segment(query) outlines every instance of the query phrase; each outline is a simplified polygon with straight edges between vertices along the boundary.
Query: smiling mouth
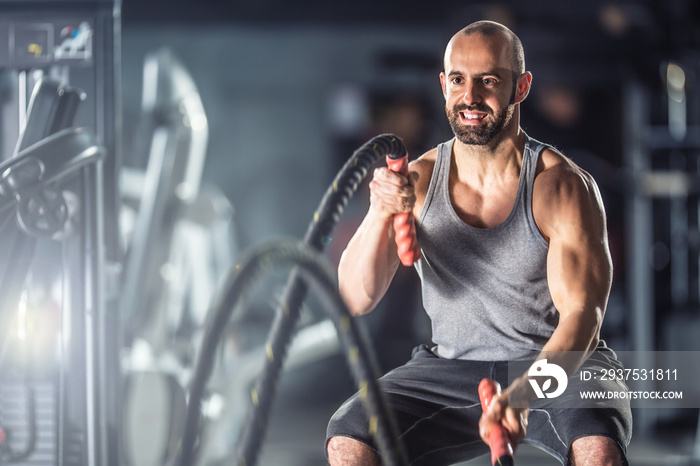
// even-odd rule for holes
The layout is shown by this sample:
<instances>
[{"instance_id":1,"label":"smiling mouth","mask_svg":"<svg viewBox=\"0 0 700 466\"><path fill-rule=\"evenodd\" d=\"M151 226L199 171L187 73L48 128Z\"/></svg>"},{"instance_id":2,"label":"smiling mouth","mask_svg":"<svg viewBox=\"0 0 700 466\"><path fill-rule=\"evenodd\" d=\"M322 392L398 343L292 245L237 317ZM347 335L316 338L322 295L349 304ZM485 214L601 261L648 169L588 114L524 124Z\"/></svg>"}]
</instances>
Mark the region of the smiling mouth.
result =
<instances>
[{"instance_id":1,"label":"smiling mouth","mask_svg":"<svg viewBox=\"0 0 700 466\"><path fill-rule=\"evenodd\" d=\"M459 113L461 120L473 123L477 123L483 121L487 117L487 113L478 113L474 112L460 111Z\"/></svg>"}]
</instances>

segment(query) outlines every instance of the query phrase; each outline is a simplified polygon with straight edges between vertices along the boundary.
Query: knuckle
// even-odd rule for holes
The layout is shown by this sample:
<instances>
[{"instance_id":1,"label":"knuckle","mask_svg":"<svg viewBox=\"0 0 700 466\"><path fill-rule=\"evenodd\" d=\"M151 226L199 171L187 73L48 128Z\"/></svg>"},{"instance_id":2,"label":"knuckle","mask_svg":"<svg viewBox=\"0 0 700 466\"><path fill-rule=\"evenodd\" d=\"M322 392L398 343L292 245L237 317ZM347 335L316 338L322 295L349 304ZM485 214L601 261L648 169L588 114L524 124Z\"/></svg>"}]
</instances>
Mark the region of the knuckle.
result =
<instances>
[{"instance_id":1,"label":"knuckle","mask_svg":"<svg viewBox=\"0 0 700 466\"><path fill-rule=\"evenodd\" d=\"M373 173L373 181L381 180L383 177L384 176L382 172L381 168L376 168Z\"/></svg>"}]
</instances>

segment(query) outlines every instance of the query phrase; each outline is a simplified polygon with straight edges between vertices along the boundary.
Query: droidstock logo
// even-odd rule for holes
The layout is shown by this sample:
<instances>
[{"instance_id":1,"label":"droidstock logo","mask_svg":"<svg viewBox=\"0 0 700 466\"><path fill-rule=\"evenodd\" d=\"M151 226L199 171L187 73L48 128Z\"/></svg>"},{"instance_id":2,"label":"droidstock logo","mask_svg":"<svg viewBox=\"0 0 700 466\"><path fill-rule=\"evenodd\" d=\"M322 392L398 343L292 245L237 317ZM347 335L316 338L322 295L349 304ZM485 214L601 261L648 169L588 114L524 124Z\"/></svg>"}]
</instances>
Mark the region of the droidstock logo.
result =
<instances>
[{"instance_id":1,"label":"droidstock logo","mask_svg":"<svg viewBox=\"0 0 700 466\"><path fill-rule=\"evenodd\" d=\"M531 366L528 372L528 376L540 378L547 377L541 387L536 379L528 379L531 385L538 398L555 398L561 395L566 389L568 382L567 374L561 367L553 363L548 363L546 359L541 359ZM555 390L551 392L547 392L552 386L552 378L558 382Z\"/></svg>"}]
</instances>

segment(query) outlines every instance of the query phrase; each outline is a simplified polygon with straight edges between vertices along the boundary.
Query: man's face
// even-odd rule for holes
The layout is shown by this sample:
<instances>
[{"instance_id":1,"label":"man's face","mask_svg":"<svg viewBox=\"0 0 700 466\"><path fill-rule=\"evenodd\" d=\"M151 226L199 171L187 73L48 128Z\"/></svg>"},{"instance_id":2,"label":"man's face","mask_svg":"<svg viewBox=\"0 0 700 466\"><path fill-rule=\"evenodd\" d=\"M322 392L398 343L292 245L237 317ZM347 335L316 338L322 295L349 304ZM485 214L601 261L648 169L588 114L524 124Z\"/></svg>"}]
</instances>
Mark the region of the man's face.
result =
<instances>
[{"instance_id":1,"label":"man's face","mask_svg":"<svg viewBox=\"0 0 700 466\"><path fill-rule=\"evenodd\" d=\"M469 36L459 35L452 40L445 54L445 72L440 75L444 95L446 100L446 113L451 127L456 137L465 144L474 145L484 145L489 143L506 128L511 121L516 103L520 101L516 99L514 76L511 64L511 45L503 35L484 36L476 33Z\"/></svg>"},{"instance_id":2,"label":"man's face","mask_svg":"<svg viewBox=\"0 0 700 466\"><path fill-rule=\"evenodd\" d=\"M514 105L510 105L499 110L494 110L483 104L476 103L472 105L468 105L464 103L459 103L450 108L446 105L446 112L450 126L453 132L458 139L465 144L472 145L485 145L492 141L495 137L503 131L506 126L511 120L514 109ZM469 121L465 122L464 119L475 118L472 113L476 112L483 114L483 121ZM482 118L476 118L478 120Z\"/></svg>"}]
</instances>

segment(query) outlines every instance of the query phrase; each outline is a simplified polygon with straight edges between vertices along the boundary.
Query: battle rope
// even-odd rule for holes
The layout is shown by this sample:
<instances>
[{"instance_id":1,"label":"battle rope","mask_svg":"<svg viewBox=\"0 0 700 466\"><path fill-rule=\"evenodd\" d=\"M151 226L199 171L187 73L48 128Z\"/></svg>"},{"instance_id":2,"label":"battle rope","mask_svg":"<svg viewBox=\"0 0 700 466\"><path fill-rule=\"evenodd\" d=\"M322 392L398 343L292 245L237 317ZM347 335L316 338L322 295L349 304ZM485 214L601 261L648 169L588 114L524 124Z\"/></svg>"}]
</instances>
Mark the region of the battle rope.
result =
<instances>
[{"instance_id":1,"label":"battle rope","mask_svg":"<svg viewBox=\"0 0 700 466\"><path fill-rule=\"evenodd\" d=\"M308 290L306 283L300 277L298 271L294 270L290 276L272 325L266 344L267 360L255 387L260 403L252 412L244 426L236 448L246 460L249 466L253 464L250 460L256 457L263 439L262 431L267 424L271 405L288 348L296 329L301 307ZM304 243L317 251L321 251L330 242L331 234L347 204L356 191L358 186L367 175L369 168L387 155L406 155L406 149L400 138L392 134L383 134L373 138L357 149L341 169L325 193L316 211L304 237Z\"/></svg>"}]
</instances>

